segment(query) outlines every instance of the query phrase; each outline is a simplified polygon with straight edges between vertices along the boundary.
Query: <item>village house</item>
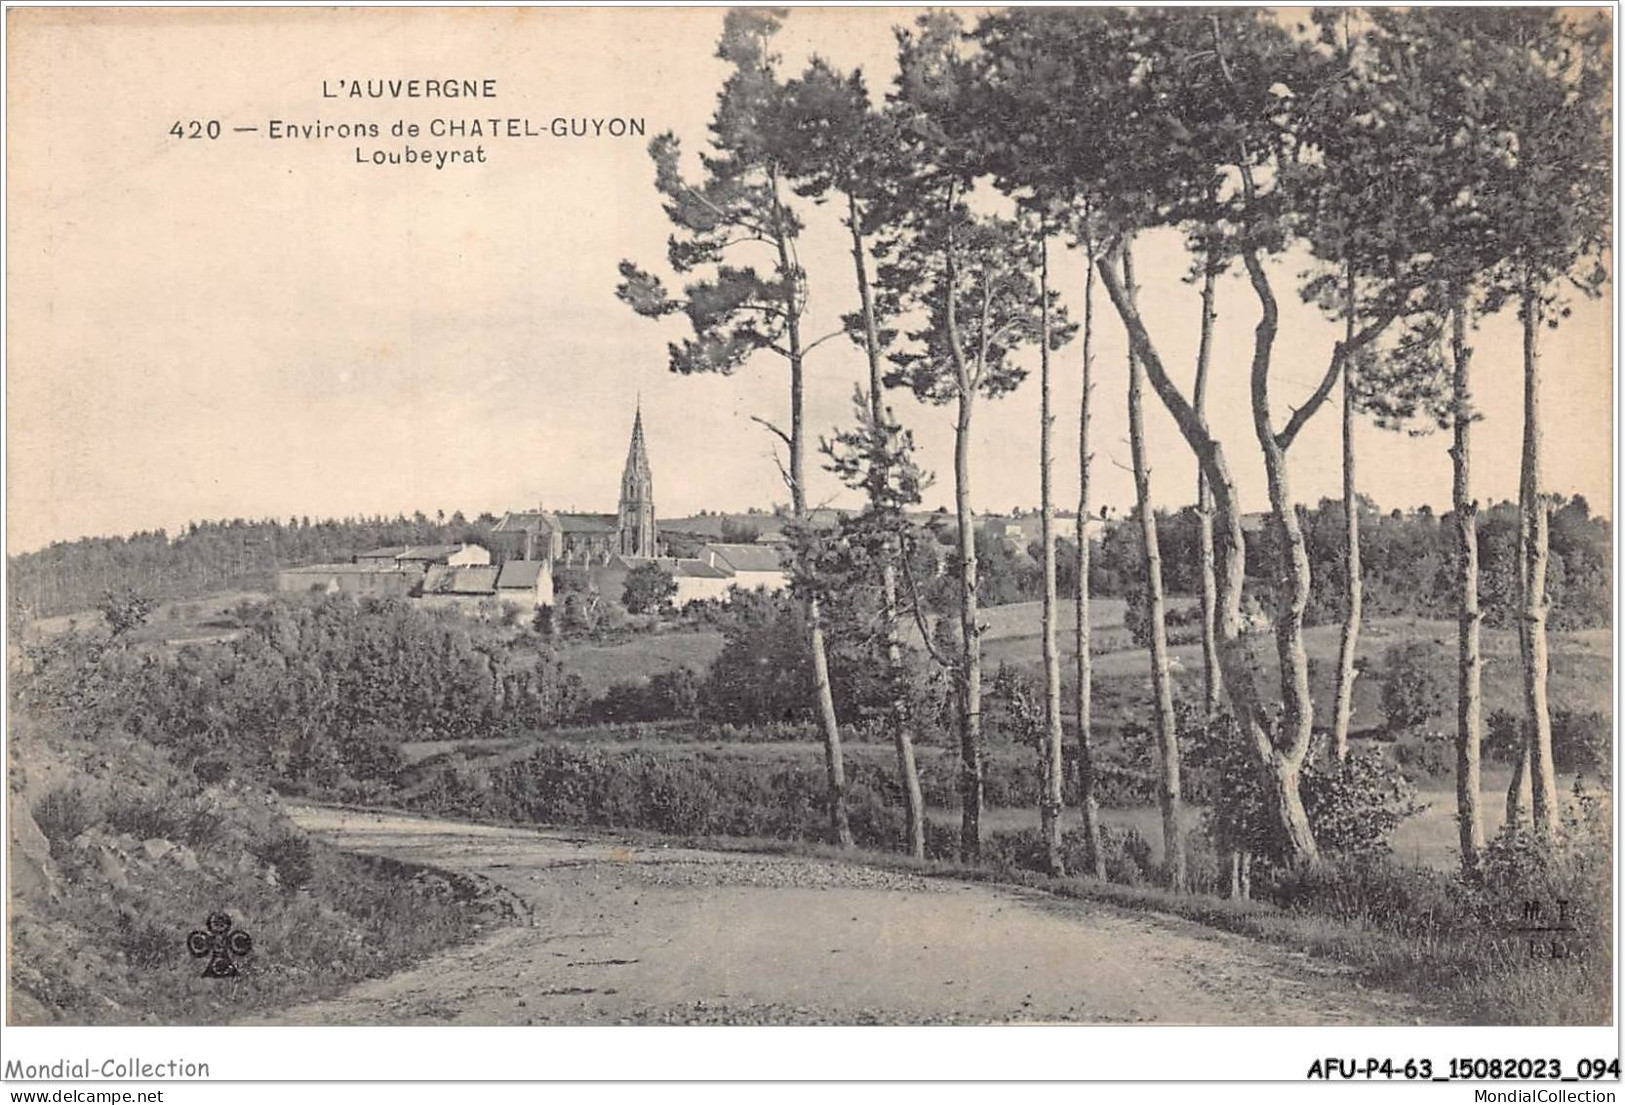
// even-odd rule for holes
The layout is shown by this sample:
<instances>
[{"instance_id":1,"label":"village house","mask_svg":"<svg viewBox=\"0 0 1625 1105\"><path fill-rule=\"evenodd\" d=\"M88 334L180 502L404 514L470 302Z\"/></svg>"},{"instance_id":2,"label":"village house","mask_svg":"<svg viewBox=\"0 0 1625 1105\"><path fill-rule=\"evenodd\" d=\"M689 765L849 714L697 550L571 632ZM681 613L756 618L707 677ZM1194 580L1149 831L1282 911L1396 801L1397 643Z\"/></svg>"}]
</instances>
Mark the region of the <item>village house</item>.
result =
<instances>
[{"instance_id":1,"label":"village house","mask_svg":"<svg viewBox=\"0 0 1625 1105\"><path fill-rule=\"evenodd\" d=\"M500 568L492 565L464 566L434 565L424 574L417 598L424 606L429 608L450 607L471 611L483 602L495 600L496 582Z\"/></svg>"},{"instance_id":2,"label":"village house","mask_svg":"<svg viewBox=\"0 0 1625 1105\"><path fill-rule=\"evenodd\" d=\"M989 519L986 523L991 533L1023 549L1040 540L1042 533L1042 517L1035 512ZM1052 532L1056 538L1076 541L1079 528L1078 516L1074 513L1056 513L1052 519ZM1103 518L1092 515L1084 521L1084 530L1092 541L1101 539L1110 522Z\"/></svg>"},{"instance_id":3,"label":"village house","mask_svg":"<svg viewBox=\"0 0 1625 1105\"><path fill-rule=\"evenodd\" d=\"M423 577L416 570L398 567L392 562L387 565L352 563L318 564L283 569L278 572L277 590L286 593L314 593L380 597L407 597Z\"/></svg>"},{"instance_id":4,"label":"village house","mask_svg":"<svg viewBox=\"0 0 1625 1105\"><path fill-rule=\"evenodd\" d=\"M701 547L698 558L711 568L723 570L729 574L734 584L743 589L777 591L785 589L789 584L789 577L784 567L780 546L761 544L732 544L712 543Z\"/></svg>"},{"instance_id":5,"label":"village house","mask_svg":"<svg viewBox=\"0 0 1625 1105\"><path fill-rule=\"evenodd\" d=\"M470 566L490 563L490 551L476 544L452 544L377 548L355 555L350 563L317 564L280 569L276 586L282 592L320 593L404 597L414 594L428 571L437 566Z\"/></svg>"},{"instance_id":6,"label":"village house","mask_svg":"<svg viewBox=\"0 0 1625 1105\"><path fill-rule=\"evenodd\" d=\"M379 568L392 567L415 570L421 575L434 565L467 566L491 564L491 552L482 546L465 542L457 544L382 547L357 554L353 559L356 565Z\"/></svg>"},{"instance_id":7,"label":"village house","mask_svg":"<svg viewBox=\"0 0 1625 1105\"><path fill-rule=\"evenodd\" d=\"M426 607L449 607L471 612L508 607L527 613L554 603L553 582L549 563L545 561L513 561L502 565L433 565L424 575L417 598Z\"/></svg>"},{"instance_id":8,"label":"village house","mask_svg":"<svg viewBox=\"0 0 1625 1105\"><path fill-rule=\"evenodd\" d=\"M727 599L729 591L738 581L731 572L700 559L682 558L665 558L653 561L672 576L677 588L672 600L674 606L681 609L695 602Z\"/></svg>"}]
</instances>

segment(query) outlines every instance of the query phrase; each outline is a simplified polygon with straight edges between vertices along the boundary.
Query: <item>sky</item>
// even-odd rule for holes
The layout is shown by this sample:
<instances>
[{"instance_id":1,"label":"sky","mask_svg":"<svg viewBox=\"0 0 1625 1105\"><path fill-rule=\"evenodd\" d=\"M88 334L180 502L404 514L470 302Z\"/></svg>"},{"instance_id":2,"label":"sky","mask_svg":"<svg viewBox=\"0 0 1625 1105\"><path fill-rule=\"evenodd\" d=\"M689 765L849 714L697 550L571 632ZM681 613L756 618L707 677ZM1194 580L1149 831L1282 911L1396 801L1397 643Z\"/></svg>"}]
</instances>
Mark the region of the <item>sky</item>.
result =
<instances>
[{"instance_id":1,"label":"sky","mask_svg":"<svg viewBox=\"0 0 1625 1105\"><path fill-rule=\"evenodd\" d=\"M789 383L783 362L765 353L732 376L679 377L666 370L666 343L683 337L683 319L641 320L614 298L622 258L665 273L666 225L645 145L659 131L676 132L692 165L726 67L712 55L722 13L704 9L22 10L8 19L7 551L13 554L72 537L182 527L189 519L552 508L613 511L635 405L641 399L660 517L786 502L771 438L750 416L786 421ZM1584 302L1544 343L1545 489L1611 502L1611 302ZM1485 320L1473 336L1480 409L1472 492L1485 501L1516 496L1522 396L1519 328L1511 315ZM1250 510L1267 506L1245 385L1257 302L1235 273L1221 284L1209 413ZM979 405L973 438L973 502L982 512L1032 507L1039 501L1037 361L1016 394ZM890 84L893 26L913 16L892 9L797 9L780 37L786 70L797 70L815 50L841 67L862 66L873 90ZM1447 435L1413 436L1359 426L1359 487L1385 508L1449 504ZM1097 287L1094 501L1122 510L1131 504L1122 328ZM1142 308L1165 363L1188 384L1193 371L1198 303L1177 240L1153 234L1136 246ZM1272 266L1283 314L1273 379L1277 426L1318 382L1340 331L1295 296L1304 260L1290 253ZM807 204L801 255L811 282L809 334L825 334L857 301L838 213ZM392 122L519 117L544 130L553 118L644 119L646 136L464 140L392 138ZM852 385L866 375L861 351L836 339L808 358L807 421L814 435L848 422ZM1340 493L1336 394L1291 451L1292 494L1309 504ZM1174 507L1193 499L1196 467L1171 420L1148 392L1146 420L1155 500ZM494 77L492 100L324 99L324 81ZM1055 357L1057 505L1075 503L1080 346L1074 342ZM952 411L891 397L937 478L925 505L952 504ZM356 163L378 151L482 145L485 163L433 166ZM380 138L268 138L269 122L380 124ZM1061 251L1053 275L1074 318L1082 316L1083 260ZM815 471L814 503L857 504L828 473ZM175 139L171 126L219 119L220 138Z\"/></svg>"}]
</instances>

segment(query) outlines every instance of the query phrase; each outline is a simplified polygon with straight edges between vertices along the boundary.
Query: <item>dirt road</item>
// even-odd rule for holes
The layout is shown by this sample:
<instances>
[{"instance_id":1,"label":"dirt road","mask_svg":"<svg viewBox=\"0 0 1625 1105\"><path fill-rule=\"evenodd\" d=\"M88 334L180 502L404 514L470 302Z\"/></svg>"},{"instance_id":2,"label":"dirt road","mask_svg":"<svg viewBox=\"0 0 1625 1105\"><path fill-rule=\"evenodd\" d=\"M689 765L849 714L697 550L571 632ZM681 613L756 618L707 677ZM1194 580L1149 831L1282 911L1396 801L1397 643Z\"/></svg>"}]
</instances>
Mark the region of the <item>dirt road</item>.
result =
<instances>
[{"instance_id":1,"label":"dirt road","mask_svg":"<svg viewBox=\"0 0 1625 1105\"><path fill-rule=\"evenodd\" d=\"M1298 955L1184 922L1016 889L966 884L825 861L619 844L612 839L301 807L293 812L300 824L345 848L472 873L498 881L529 905L531 919L393 976L360 984L341 996L284 1010L267 1021L300 1024L890 1023L1131 1022L1222 1024L1410 1024L1435 1015L1404 997L1359 989L1350 979Z\"/></svg>"}]
</instances>

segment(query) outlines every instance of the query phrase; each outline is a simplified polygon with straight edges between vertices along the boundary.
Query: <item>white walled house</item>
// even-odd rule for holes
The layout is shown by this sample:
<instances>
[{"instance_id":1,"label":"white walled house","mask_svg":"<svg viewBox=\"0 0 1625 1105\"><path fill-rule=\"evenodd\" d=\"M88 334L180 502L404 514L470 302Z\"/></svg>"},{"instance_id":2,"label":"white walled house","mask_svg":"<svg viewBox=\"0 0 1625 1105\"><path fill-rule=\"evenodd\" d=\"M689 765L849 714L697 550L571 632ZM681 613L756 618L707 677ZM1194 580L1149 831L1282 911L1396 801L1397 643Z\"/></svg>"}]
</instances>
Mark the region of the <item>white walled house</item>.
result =
<instances>
[{"instance_id":1,"label":"white walled house","mask_svg":"<svg viewBox=\"0 0 1625 1105\"><path fill-rule=\"evenodd\" d=\"M672 576L677 585L677 590L672 603L680 609L696 601L726 600L729 592L739 581L727 569L697 559L674 559L658 561Z\"/></svg>"},{"instance_id":2,"label":"white walled house","mask_svg":"<svg viewBox=\"0 0 1625 1105\"><path fill-rule=\"evenodd\" d=\"M465 542L455 551L447 554L445 563L451 566L473 566L490 565L493 561L489 550L480 545Z\"/></svg>"},{"instance_id":3,"label":"white walled house","mask_svg":"<svg viewBox=\"0 0 1625 1105\"><path fill-rule=\"evenodd\" d=\"M511 561L501 566L495 588L497 601L530 609L553 605L554 599L553 579L550 560Z\"/></svg>"},{"instance_id":4,"label":"white walled house","mask_svg":"<svg viewBox=\"0 0 1625 1105\"><path fill-rule=\"evenodd\" d=\"M422 574L435 565L459 567L489 565L492 559L490 551L482 545L466 543L383 547L356 554L353 559L357 565L370 567L412 569Z\"/></svg>"},{"instance_id":5,"label":"white walled house","mask_svg":"<svg viewBox=\"0 0 1625 1105\"><path fill-rule=\"evenodd\" d=\"M764 590L776 592L789 587L789 578L778 547L773 545L711 543L699 549L699 558L709 566L731 573L734 584L745 590Z\"/></svg>"}]
</instances>

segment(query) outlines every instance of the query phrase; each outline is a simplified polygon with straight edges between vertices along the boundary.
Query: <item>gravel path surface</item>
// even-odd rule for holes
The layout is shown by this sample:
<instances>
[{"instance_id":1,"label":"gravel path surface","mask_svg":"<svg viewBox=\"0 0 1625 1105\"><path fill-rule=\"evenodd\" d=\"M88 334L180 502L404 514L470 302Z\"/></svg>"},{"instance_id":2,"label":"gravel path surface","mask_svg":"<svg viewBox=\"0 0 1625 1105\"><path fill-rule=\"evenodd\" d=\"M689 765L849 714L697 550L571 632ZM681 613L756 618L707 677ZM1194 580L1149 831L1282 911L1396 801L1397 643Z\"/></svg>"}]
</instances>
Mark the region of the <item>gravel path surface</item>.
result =
<instances>
[{"instance_id":1,"label":"gravel path surface","mask_svg":"<svg viewBox=\"0 0 1625 1105\"><path fill-rule=\"evenodd\" d=\"M1014 888L962 883L815 859L722 853L622 843L607 838L301 807L292 811L298 823L345 848L477 874L500 883L530 907L530 919L395 975L361 984L340 996L287 1009L266 1021L287 1024L946 1024L1028 1022L1140 1022L1203 1024L1412 1024L1438 1016L1406 997L1361 989L1347 974L1296 954L1183 921Z\"/></svg>"}]
</instances>

